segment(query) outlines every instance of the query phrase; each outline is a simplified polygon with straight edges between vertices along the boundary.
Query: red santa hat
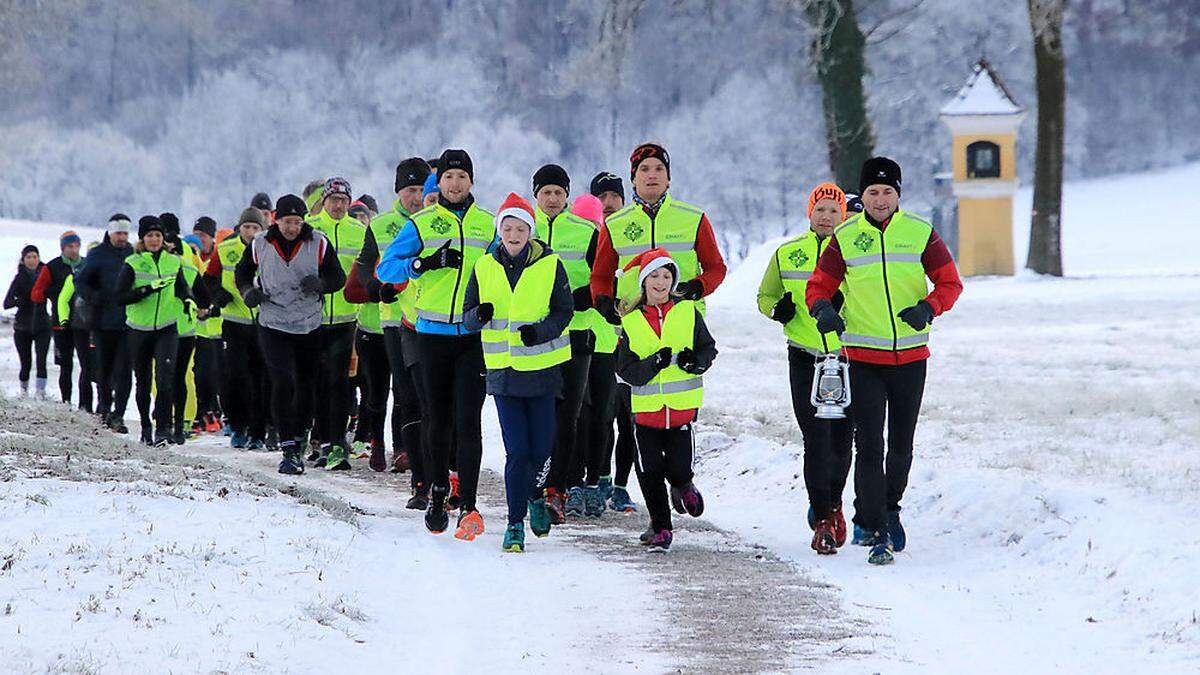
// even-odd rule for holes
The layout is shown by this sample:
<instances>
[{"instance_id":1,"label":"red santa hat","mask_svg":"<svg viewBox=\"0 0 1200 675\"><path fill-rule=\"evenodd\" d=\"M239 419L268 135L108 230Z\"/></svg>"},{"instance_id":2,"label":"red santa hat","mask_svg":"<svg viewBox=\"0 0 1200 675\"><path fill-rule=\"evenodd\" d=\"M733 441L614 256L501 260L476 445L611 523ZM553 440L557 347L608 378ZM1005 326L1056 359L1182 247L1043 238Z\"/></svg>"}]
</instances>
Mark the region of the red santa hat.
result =
<instances>
[{"instance_id":1,"label":"red santa hat","mask_svg":"<svg viewBox=\"0 0 1200 675\"><path fill-rule=\"evenodd\" d=\"M504 217L514 217L526 223L530 228L530 236L533 237L536 221L533 208L527 200L515 193L510 193L502 204L495 217L495 223L498 233Z\"/></svg>"},{"instance_id":2,"label":"red santa hat","mask_svg":"<svg viewBox=\"0 0 1200 675\"><path fill-rule=\"evenodd\" d=\"M679 266L664 248L655 248L643 252L629 261L623 269L617 270L616 275L618 279L635 267L640 267L638 274L638 287L640 288L648 276L654 271L662 267L671 266L673 274L672 292L678 284L680 273Z\"/></svg>"}]
</instances>

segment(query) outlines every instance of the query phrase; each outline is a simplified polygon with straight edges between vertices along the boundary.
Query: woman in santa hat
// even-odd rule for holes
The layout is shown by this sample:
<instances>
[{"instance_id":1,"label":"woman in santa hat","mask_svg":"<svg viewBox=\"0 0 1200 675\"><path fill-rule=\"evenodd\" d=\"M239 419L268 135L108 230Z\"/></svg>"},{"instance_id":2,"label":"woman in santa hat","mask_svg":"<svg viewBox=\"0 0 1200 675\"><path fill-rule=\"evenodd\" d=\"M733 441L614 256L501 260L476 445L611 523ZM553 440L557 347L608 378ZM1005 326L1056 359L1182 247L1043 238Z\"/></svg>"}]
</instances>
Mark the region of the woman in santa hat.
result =
<instances>
[{"instance_id":1,"label":"woman in santa hat","mask_svg":"<svg viewBox=\"0 0 1200 675\"><path fill-rule=\"evenodd\" d=\"M679 266L664 249L654 248L631 260L621 274L638 268L639 297L625 309L621 322L623 334L617 348L616 367L618 375L631 386L631 408L634 413L637 475L651 518L651 526L639 539L653 551L668 551L673 540L671 509L697 517L703 513L703 498L693 483L694 422L702 402L704 375L717 355L716 345L694 301L679 299L673 294L679 281Z\"/></svg>"},{"instance_id":2,"label":"woman in santa hat","mask_svg":"<svg viewBox=\"0 0 1200 675\"><path fill-rule=\"evenodd\" d=\"M564 385L560 365L572 357L567 327L573 315L574 303L567 274L558 256L543 242L533 239L535 220L533 208L524 198L510 193L495 218L500 244L477 261L468 282L464 302L464 326L471 331L480 331L486 369L486 388L495 400L506 452L505 483L508 511L508 523L502 546L507 552L524 552L524 519L528 512L531 529L538 538L548 535L552 523L542 492L555 436L555 398Z\"/></svg>"}]
</instances>

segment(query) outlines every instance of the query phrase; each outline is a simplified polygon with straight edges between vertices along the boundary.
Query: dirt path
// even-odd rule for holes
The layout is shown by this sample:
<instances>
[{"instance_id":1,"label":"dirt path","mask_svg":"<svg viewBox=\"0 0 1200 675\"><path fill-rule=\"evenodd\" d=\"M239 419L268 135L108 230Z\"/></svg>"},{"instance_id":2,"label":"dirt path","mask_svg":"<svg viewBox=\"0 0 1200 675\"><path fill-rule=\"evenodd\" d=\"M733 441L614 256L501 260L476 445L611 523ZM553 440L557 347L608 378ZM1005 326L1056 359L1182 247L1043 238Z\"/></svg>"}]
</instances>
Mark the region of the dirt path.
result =
<instances>
[{"instance_id":1,"label":"dirt path","mask_svg":"<svg viewBox=\"0 0 1200 675\"><path fill-rule=\"evenodd\" d=\"M713 673L780 672L856 655L847 640L870 632L870 627L847 619L839 610L836 592L832 587L809 580L761 546L755 546L702 520L679 520L677 542L668 555L650 555L636 543L637 534L646 528L647 516L609 513L599 520L575 521L555 529L551 537L563 537L604 561L620 562L660 581L654 585L673 622L664 632L673 638L648 647L669 655L680 671ZM294 479L295 484L349 503L363 514L411 519L413 527L424 527L419 513L402 508L408 493L408 476L369 472L359 460L354 471L334 474L311 468L305 476ZM217 438L186 444L183 453L219 460L244 472L259 473L265 479L277 480L275 453L236 451ZM504 519L503 482L495 472L485 469L481 475L479 506L489 528L498 528ZM597 621L611 621L611 617L597 617Z\"/></svg>"}]
</instances>

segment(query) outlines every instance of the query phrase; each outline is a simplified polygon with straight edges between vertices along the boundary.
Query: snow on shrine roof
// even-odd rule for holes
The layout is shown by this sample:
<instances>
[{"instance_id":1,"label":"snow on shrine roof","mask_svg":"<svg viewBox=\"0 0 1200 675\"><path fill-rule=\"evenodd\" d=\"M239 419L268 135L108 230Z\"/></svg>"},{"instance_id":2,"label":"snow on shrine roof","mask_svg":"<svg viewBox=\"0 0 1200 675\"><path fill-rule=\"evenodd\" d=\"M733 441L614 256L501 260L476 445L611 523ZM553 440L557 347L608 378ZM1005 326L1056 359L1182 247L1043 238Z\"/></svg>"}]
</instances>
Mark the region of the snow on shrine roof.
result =
<instances>
[{"instance_id":1,"label":"snow on shrine roof","mask_svg":"<svg viewBox=\"0 0 1200 675\"><path fill-rule=\"evenodd\" d=\"M1021 113L1023 109L1015 101L1007 89L986 60L982 59L974 66L974 72L955 97L940 110L941 114L948 116L988 115L1009 115Z\"/></svg>"}]
</instances>

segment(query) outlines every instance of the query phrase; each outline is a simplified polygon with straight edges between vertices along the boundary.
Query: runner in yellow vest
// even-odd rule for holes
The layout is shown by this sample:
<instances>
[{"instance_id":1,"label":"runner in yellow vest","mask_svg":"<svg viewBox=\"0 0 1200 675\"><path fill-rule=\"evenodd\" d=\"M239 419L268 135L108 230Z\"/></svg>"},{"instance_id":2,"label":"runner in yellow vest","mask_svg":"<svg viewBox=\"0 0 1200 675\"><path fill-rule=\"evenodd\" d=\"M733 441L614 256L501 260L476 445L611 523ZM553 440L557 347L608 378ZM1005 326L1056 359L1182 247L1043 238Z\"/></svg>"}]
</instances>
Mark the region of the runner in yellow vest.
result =
<instances>
[{"instance_id":1,"label":"runner in yellow vest","mask_svg":"<svg viewBox=\"0 0 1200 675\"><path fill-rule=\"evenodd\" d=\"M257 309L246 306L236 285L235 269L248 250L253 238L265 229L265 221L259 209L251 207L243 210L239 216L236 233L219 242L206 268L205 279L211 302L222 320L223 358L220 363L223 407L231 432L230 444L235 448L265 448L267 398L265 365L256 329Z\"/></svg>"},{"instance_id":2,"label":"runner in yellow vest","mask_svg":"<svg viewBox=\"0 0 1200 675\"><path fill-rule=\"evenodd\" d=\"M465 291L466 325L481 332L487 375L487 392L494 396L506 452L505 485L508 507L508 523L502 546L508 552L524 551L524 517L528 511L532 531L541 538L549 533L551 521L539 478L550 458L555 432L555 401L564 384L562 364L570 362L572 343L567 330L574 311L569 274L559 256L540 240L530 240L534 233L542 234L530 204L518 195L510 194L495 217L501 245L477 261Z\"/></svg>"},{"instance_id":3,"label":"runner in yellow vest","mask_svg":"<svg viewBox=\"0 0 1200 675\"><path fill-rule=\"evenodd\" d=\"M221 339L222 322L219 310L210 306L209 318L201 322L197 330L197 340L194 361L194 369L197 409L196 422L193 429L196 433L221 431L220 385ZM193 225L193 234L199 241L198 255L200 259L201 283L207 292L210 285L204 277L209 263L216 254L216 222L208 216L200 216Z\"/></svg>"},{"instance_id":4,"label":"runner in yellow vest","mask_svg":"<svg viewBox=\"0 0 1200 675\"><path fill-rule=\"evenodd\" d=\"M871 546L868 563L889 564L894 561L893 553L906 547L906 535L898 515L913 456L913 439L924 389L930 324L934 318L952 307L963 287L950 252L927 221L899 209L901 174L899 164L882 156L865 161L859 178L864 211L839 225L820 258L805 291L806 303L821 333L837 332L850 362L850 381L855 430L855 536ZM832 298L844 284L846 302L840 313L833 307ZM884 449L884 422L888 426L886 459ZM927 279L934 282L930 292Z\"/></svg>"},{"instance_id":5,"label":"runner in yellow vest","mask_svg":"<svg viewBox=\"0 0 1200 675\"><path fill-rule=\"evenodd\" d=\"M415 364L416 348L412 338L405 340L405 333L411 336L415 320L415 284L406 284L401 291L394 285L381 282L375 275L381 252L387 249L415 212L421 211L424 184L431 173L428 163L420 157L411 157L400 162L396 167L395 186L396 199L391 210L381 214L371 221L355 269L358 282L365 288L370 300L374 301L382 334L393 402L391 412L392 472L411 471L411 496L405 508L423 511L428 505L429 489L424 477L420 438L420 408L412 368ZM372 453L372 469L375 463L374 447ZM360 312L360 323L364 323Z\"/></svg>"},{"instance_id":6,"label":"runner in yellow vest","mask_svg":"<svg viewBox=\"0 0 1200 675\"><path fill-rule=\"evenodd\" d=\"M810 398L816 360L841 349L835 333L822 334L816 327L816 321L805 312L798 312L796 302L803 303L806 287L822 251L828 246L835 227L846 218L845 193L833 183L822 183L811 191L808 202L809 230L781 245L770 259L758 290L758 306L761 313L783 325L787 343L788 368L793 410L803 438L803 474L809 501L808 522L814 533L811 545L818 554L832 554L846 542L847 526L842 510L841 498L850 469L853 425L850 419L832 420L818 419ZM842 295L836 295L836 303L840 308Z\"/></svg>"},{"instance_id":7,"label":"runner in yellow vest","mask_svg":"<svg viewBox=\"0 0 1200 675\"><path fill-rule=\"evenodd\" d=\"M147 445L164 446L171 442L172 392L178 344L177 323L184 310L184 300L191 300L191 293L184 276L181 258L166 250L163 224L157 216L150 215L140 218L138 228L139 241L134 253L125 260L113 290L119 301L125 305L130 359L136 380L136 400L141 419L141 441ZM151 386L155 389L153 422L151 416Z\"/></svg>"},{"instance_id":8,"label":"runner in yellow vest","mask_svg":"<svg viewBox=\"0 0 1200 675\"><path fill-rule=\"evenodd\" d=\"M610 510L624 513L636 512L638 507L629 494L627 486L635 461L635 443L632 414L629 409L630 395L628 384L617 381L615 375L615 351L620 329L601 316L596 325L597 344L589 377L592 402L603 401L602 393L594 387L611 382L614 386L607 415L598 417L605 454L602 464L606 473L612 468L612 475L601 476L600 487ZM591 181L590 192L601 204L601 215L597 217L592 206L592 214L587 217L597 223L603 235L605 219L625 207L625 192L622 179L612 172L599 172ZM610 283L610 295L615 294L615 284ZM616 433L612 433L615 421Z\"/></svg>"},{"instance_id":9,"label":"runner in yellow vest","mask_svg":"<svg viewBox=\"0 0 1200 675\"><path fill-rule=\"evenodd\" d=\"M538 236L562 259L573 293L575 312L569 327L572 359L562 368L564 383L562 394L557 403L555 444L546 488L546 501L555 525L564 522L566 516L581 517L588 511L585 496L591 496L591 515L598 516L604 511L598 490L585 491L584 466L599 463L589 460L589 449L597 445L579 442L579 420L587 387L587 378L595 342L593 328L595 312L591 307L589 279L598 231L594 223L567 212L570 183L569 175L560 165L546 164L533 175L533 195L537 205L535 212Z\"/></svg>"},{"instance_id":10,"label":"runner in yellow vest","mask_svg":"<svg viewBox=\"0 0 1200 675\"><path fill-rule=\"evenodd\" d=\"M634 416L639 468L638 477L651 519L650 529L641 536L641 542L655 551L667 552L673 539L670 509L697 517L703 513L703 498L693 482L694 423L703 399L703 377L718 353L695 301L672 299L679 275L679 265L664 249L652 249L632 259L623 272L635 275L639 291L622 320L623 334L617 350L617 374L631 386L631 408ZM670 485L670 504L666 486Z\"/></svg>"},{"instance_id":11,"label":"runner in yellow vest","mask_svg":"<svg viewBox=\"0 0 1200 675\"><path fill-rule=\"evenodd\" d=\"M318 384L314 393L314 435L322 441L319 451L313 460L316 466L334 470L350 470L347 430L353 394L349 374L358 314L358 308L346 300L343 287L325 294L321 326L318 332L320 347L317 354ZM333 177L327 180L322 190L321 212L305 221L326 236L336 253L344 273L349 274L354 260L361 250L366 229L347 213L352 199L351 186L345 178Z\"/></svg>"},{"instance_id":12,"label":"runner in yellow vest","mask_svg":"<svg viewBox=\"0 0 1200 675\"><path fill-rule=\"evenodd\" d=\"M459 515L455 537L470 541L483 532L483 520L475 506L482 449L481 412L486 395L485 370L480 335L463 325L463 305L466 287L476 261L491 251L497 238L492 214L477 205L471 193L473 182L473 162L465 150L449 149L443 152L438 163L439 202L414 214L382 256L376 275L385 283L415 283L419 363L419 387L424 404L422 417L426 479L431 486L431 499L425 515L425 526L434 535L443 532L449 524L445 511L451 496L450 451L456 449Z\"/></svg>"},{"instance_id":13,"label":"runner in yellow vest","mask_svg":"<svg viewBox=\"0 0 1200 675\"><path fill-rule=\"evenodd\" d=\"M200 279L198 249L200 240L190 236L178 241L179 248L178 253L182 262L184 277L194 297L184 302L184 310L177 324L179 339L173 387L173 397L172 443L179 445L184 443L196 413L195 379L193 361L200 328L208 318L209 300L206 289Z\"/></svg>"}]
</instances>

